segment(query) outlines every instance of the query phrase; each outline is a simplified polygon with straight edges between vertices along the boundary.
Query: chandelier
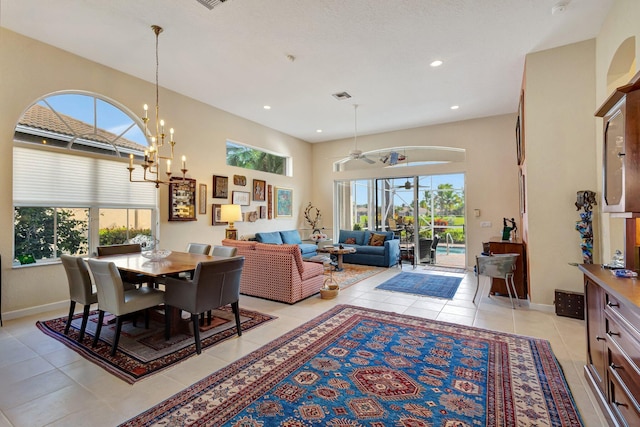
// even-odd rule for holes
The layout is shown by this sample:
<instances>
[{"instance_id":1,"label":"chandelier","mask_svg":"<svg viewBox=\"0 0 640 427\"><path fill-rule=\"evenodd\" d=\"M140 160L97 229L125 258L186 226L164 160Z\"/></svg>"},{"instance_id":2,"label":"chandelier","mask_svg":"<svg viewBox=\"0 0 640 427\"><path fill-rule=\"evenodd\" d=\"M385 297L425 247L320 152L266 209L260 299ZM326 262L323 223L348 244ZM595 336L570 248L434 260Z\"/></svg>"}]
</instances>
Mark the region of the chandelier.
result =
<instances>
[{"instance_id":1,"label":"chandelier","mask_svg":"<svg viewBox=\"0 0 640 427\"><path fill-rule=\"evenodd\" d=\"M157 189L160 184L170 184L172 174L171 163L174 157L174 128L169 128L169 140L166 142L165 125L164 120L159 119L159 94L158 71L159 66L158 51L158 42L159 34L163 31L162 27L153 24L151 27L156 37L155 53L156 55L156 65L155 84L156 92L155 115L155 135L149 128L148 105L144 103L144 116L142 120L144 124L144 133L146 137L150 138L151 143L149 149L145 150L144 155L144 160L141 165L143 169L143 179L133 179L133 172L135 169L133 161L135 156L130 153L129 160L129 178L130 182L154 182ZM187 171L186 166L186 157L182 155L182 166L180 170L182 173L182 180L184 180ZM163 161L166 161L165 174L167 178L163 180L161 170ZM169 152L161 155L161 150Z\"/></svg>"}]
</instances>

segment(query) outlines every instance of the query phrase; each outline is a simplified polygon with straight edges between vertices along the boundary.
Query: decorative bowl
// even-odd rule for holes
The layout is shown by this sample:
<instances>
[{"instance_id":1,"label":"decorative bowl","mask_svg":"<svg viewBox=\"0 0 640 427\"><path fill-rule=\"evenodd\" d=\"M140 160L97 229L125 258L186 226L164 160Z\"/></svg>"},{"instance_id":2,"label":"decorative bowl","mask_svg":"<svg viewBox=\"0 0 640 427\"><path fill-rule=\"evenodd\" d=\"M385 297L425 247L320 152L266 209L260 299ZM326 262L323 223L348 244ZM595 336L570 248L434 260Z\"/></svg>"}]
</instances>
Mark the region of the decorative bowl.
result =
<instances>
[{"instance_id":1,"label":"decorative bowl","mask_svg":"<svg viewBox=\"0 0 640 427\"><path fill-rule=\"evenodd\" d=\"M164 249L160 249L156 250L155 249L150 251L145 251L141 253L142 256L153 261L159 261L165 258L170 255L172 251Z\"/></svg>"}]
</instances>

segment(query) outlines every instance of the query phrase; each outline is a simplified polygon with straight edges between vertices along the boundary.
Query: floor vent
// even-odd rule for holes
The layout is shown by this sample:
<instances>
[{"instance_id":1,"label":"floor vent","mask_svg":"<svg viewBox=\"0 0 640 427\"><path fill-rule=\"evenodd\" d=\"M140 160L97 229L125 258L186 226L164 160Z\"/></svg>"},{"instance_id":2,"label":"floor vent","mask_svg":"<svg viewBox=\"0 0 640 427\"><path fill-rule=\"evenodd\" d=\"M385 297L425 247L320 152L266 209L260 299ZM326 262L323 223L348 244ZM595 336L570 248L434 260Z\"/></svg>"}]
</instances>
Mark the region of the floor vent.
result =
<instances>
[{"instance_id":1,"label":"floor vent","mask_svg":"<svg viewBox=\"0 0 640 427\"><path fill-rule=\"evenodd\" d=\"M351 96L349 93L345 92L338 92L331 95L338 100L342 100L351 98Z\"/></svg>"}]
</instances>

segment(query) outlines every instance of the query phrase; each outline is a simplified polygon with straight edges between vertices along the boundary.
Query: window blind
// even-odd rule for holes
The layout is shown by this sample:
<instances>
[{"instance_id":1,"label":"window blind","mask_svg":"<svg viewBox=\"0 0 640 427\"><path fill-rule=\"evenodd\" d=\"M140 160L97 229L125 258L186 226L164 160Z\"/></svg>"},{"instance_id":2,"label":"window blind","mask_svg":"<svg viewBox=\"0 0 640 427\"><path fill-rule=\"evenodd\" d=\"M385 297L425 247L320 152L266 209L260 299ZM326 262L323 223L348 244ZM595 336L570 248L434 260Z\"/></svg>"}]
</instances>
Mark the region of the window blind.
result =
<instances>
[{"instance_id":1,"label":"window blind","mask_svg":"<svg viewBox=\"0 0 640 427\"><path fill-rule=\"evenodd\" d=\"M157 190L153 184L130 182L126 162L82 156L59 152L13 146L13 198L15 206L93 207L156 208ZM134 172L134 179L142 179L142 168L138 167Z\"/></svg>"}]
</instances>

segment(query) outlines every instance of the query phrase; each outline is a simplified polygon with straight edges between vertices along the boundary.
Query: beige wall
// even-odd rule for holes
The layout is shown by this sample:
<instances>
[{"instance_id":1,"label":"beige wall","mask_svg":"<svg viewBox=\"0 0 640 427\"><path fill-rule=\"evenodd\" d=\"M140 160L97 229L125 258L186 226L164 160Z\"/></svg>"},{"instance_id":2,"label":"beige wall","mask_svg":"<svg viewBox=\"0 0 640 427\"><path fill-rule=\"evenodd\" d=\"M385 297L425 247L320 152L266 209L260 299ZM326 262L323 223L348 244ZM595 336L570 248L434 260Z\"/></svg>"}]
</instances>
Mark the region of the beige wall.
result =
<instances>
[{"instance_id":1,"label":"beige wall","mask_svg":"<svg viewBox=\"0 0 640 427\"><path fill-rule=\"evenodd\" d=\"M526 62L525 125L525 155L527 172L529 273L530 299L533 303L552 304L556 288L575 291L582 290L582 279L578 269L568 263L581 263L580 236L575 229L575 222L581 219L574 205L577 190L596 190L594 113L595 109L595 40L583 42L527 55Z\"/></svg>"},{"instance_id":2,"label":"beige wall","mask_svg":"<svg viewBox=\"0 0 640 427\"><path fill-rule=\"evenodd\" d=\"M344 157L353 146L353 138L313 145L314 168L313 173L314 188L312 201L323 211L323 225L332 224L333 218L333 180L454 173L464 173L465 177L467 240L468 249L467 266L475 265L475 256L482 251L482 242L501 234L503 217L519 217L518 169L516 162L515 126L516 114L510 114L485 118L365 136L358 136L358 147L365 152L392 146L435 146L460 148L466 150L465 162L402 168L375 168L362 171L332 172L332 163L338 157ZM480 228L480 222L492 222L492 228ZM481 209L481 217L473 217L473 209ZM514 111L517 107L518 99L514 99ZM363 106L360 114L364 114L365 106Z\"/></svg>"},{"instance_id":3,"label":"beige wall","mask_svg":"<svg viewBox=\"0 0 640 427\"><path fill-rule=\"evenodd\" d=\"M160 111L171 127L176 129L177 153L187 155L188 176L208 186L207 215L198 215L196 222L168 222L167 190L163 185L160 189L160 237L163 248L182 249L191 241L219 244L224 235L224 226L211 227L211 203L224 203L224 199L212 199L212 178L213 174L228 176L239 174L247 177L247 187L241 187L231 184L229 190L250 191L252 178L266 180L268 184L292 188L294 192L294 215L292 219L260 220L254 223L235 223L241 234L251 234L264 229L297 229L301 222L301 212L310 196L311 180L306 167L311 163L311 145L297 139L166 90L160 90ZM0 178L6 190L12 186L12 139L15 125L25 109L38 98L53 92L63 90L83 90L103 95L120 103L132 111L140 113L143 103L152 103L154 98L154 85L9 31L0 28ZM31 310L40 310L49 305L68 301L66 278L61 265L12 268L12 191L5 191L0 194L0 252L2 256L2 311L6 317L26 314ZM294 157L294 177L286 177L225 166L225 139L230 139ZM257 203L252 202L252 206L242 210L255 210ZM127 167L123 162L123 174Z\"/></svg>"}]
</instances>

